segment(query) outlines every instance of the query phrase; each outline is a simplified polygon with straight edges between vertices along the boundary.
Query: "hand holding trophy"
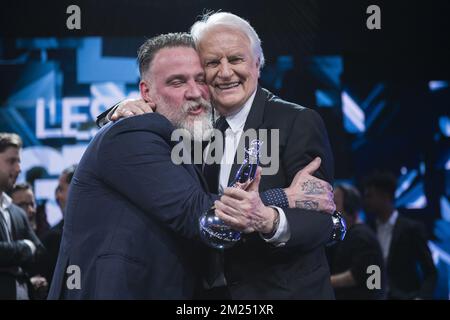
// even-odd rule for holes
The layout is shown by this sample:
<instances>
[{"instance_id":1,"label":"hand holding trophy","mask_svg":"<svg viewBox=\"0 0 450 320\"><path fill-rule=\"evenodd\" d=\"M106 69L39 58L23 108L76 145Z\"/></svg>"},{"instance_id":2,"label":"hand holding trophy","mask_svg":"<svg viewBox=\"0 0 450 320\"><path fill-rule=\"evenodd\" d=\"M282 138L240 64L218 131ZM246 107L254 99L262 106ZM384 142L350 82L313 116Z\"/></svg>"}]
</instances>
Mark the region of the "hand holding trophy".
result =
<instances>
[{"instance_id":1,"label":"hand holding trophy","mask_svg":"<svg viewBox=\"0 0 450 320\"><path fill-rule=\"evenodd\" d=\"M226 249L235 245L241 238L241 232L234 230L215 215L215 207L213 206L201 216L199 223L201 237L204 242L209 246L216 249ZM259 163L259 155L262 142L256 139L251 141L249 148L245 153L244 161L237 172L234 180L230 183L229 187L241 188L246 185L254 179Z\"/></svg>"}]
</instances>

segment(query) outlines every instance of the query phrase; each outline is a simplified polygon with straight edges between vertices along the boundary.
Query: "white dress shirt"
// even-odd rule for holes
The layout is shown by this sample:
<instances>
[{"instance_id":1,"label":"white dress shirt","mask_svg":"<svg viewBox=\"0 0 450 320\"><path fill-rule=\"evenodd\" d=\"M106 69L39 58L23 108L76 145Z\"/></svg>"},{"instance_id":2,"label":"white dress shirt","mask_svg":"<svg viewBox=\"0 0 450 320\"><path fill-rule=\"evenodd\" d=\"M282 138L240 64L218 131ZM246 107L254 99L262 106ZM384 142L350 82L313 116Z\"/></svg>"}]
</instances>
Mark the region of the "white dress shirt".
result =
<instances>
[{"instance_id":1,"label":"white dress shirt","mask_svg":"<svg viewBox=\"0 0 450 320\"><path fill-rule=\"evenodd\" d=\"M0 195L0 211L2 215L4 223L6 224L5 226L7 230L5 230L7 239L5 239L9 242L12 241L11 231L12 229L11 222L11 218L9 212L9 208L12 204L12 200L6 193L2 192Z\"/></svg>"},{"instance_id":2,"label":"white dress shirt","mask_svg":"<svg viewBox=\"0 0 450 320\"><path fill-rule=\"evenodd\" d=\"M385 262L386 262L389 254L390 245L391 243L393 230L398 217L398 212L399 211L395 210L387 221L384 223L377 219L376 221L377 227L377 237L381 246L382 251Z\"/></svg>"},{"instance_id":3,"label":"white dress shirt","mask_svg":"<svg viewBox=\"0 0 450 320\"><path fill-rule=\"evenodd\" d=\"M239 111L233 114L226 116L226 120L229 125L225 132L225 143L223 156L221 160L219 179L219 194L223 194L224 189L228 186L229 177L241 136L243 132L245 124L256 94L256 90L254 92ZM268 239L261 237L266 241L276 246L284 246L290 237L290 230L284 211L280 208L273 206L273 208L277 210L280 216L279 226L273 237ZM205 150L205 158L209 149L209 145Z\"/></svg>"}]
</instances>

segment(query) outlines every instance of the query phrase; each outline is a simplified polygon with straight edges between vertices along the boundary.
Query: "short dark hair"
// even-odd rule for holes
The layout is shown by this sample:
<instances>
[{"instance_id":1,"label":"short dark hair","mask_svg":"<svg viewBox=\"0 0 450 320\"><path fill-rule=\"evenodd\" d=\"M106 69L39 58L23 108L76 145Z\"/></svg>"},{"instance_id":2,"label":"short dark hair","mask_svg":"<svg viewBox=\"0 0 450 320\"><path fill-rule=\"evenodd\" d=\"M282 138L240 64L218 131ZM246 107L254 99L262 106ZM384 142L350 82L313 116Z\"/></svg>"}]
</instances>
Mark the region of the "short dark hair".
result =
<instances>
[{"instance_id":1,"label":"short dark hair","mask_svg":"<svg viewBox=\"0 0 450 320\"><path fill-rule=\"evenodd\" d=\"M10 193L11 195L15 193L16 192L26 190L33 190L32 185L27 182L23 182L25 183L21 183L15 184L11 192Z\"/></svg>"},{"instance_id":2,"label":"short dark hair","mask_svg":"<svg viewBox=\"0 0 450 320\"><path fill-rule=\"evenodd\" d=\"M76 164L73 165L63 170L61 173L66 175L66 180L67 184L70 184L76 170L77 166Z\"/></svg>"},{"instance_id":3,"label":"short dark hair","mask_svg":"<svg viewBox=\"0 0 450 320\"><path fill-rule=\"evenodd\" d=\"M18 135L14 133L0 132L0 153L4 152L7 148L12 147L14 147L20 149L22 146L22 140L19 135Z\"/></svg>"},{"instance_id":4,"label":"short dark hair","mask_svg":"<svg viewBox=\"0 0 450 320\"><path fill-rule=\"evenodd\" d=\"M138 51L138 57L139 69L141 78L148 69L156 54L160 50L164 48L175 47L186 47L195 48L193 40L190 34L186 33L169 33L165 34L162 34L147 40L141 45Z\"/></svg>"},{"instance_id":5,"label":"short dark hair","mask_svg":"<svg viewBox=\"0 0 450 320\"><path fill-rule=\"evenodd\" d=\"M373 188L384 193L388 194L393 201L395 198L395 193L397 186L397 178L393 173L385 171L380 171L373 173L365 179L364 184L365 189L369 188Z\"/></svg>"},{"instance_id":6,"label":"short dark hair","mask_svg":"<svg viewBox=\"0 0 450 320\"><path fill-rule=\"evenodd\" d=\"M361 210L362 206L362 201L360 193L355 187L349 184L340 183L340 184L335 185L335 189L340 189L343 193L343 208L344 212L350 216L354 216Z\"/></svg>"}]
</instances>

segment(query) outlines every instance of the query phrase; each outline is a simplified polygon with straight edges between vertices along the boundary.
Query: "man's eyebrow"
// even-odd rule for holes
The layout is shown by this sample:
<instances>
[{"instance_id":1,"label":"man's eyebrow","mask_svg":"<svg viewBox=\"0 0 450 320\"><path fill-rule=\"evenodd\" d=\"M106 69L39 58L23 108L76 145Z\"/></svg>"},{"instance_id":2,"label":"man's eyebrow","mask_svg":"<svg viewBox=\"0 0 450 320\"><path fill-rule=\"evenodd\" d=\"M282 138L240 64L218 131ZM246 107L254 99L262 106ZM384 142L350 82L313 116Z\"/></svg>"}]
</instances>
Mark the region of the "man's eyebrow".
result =
<instances>
[{"instance_id":1,"label":"man's eyebrow","mask_svg":"<svg viewBox=\"0 0 450 320\"><path fill-rule=\"evenodd\" d=\"M220 58L218 56L214 55L208 55L204 57L204 60L208 61L215 60L219 60Z\"/></svg>"}]
</instances>

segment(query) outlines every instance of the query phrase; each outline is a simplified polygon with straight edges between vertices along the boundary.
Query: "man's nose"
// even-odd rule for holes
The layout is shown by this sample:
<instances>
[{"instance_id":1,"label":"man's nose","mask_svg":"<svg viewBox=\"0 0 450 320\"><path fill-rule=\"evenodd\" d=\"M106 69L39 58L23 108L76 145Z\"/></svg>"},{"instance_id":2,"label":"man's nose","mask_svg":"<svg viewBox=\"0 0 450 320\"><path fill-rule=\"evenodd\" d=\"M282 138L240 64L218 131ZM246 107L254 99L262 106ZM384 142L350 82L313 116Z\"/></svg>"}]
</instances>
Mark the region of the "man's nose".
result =
<instances>
[{"instance_id":1,"label":"man's nose","mask_svg":"<svg viewBox=\"0 0 450 320\"><path fill-rule=\"evenodd\" d=\"M189 83L189 86L185 94L186 98L189 99L197 99L201 97L202 93L200 86L194 81L191 83Z\"/></svg>"},{"instance_id":2,"label":"man's nose","mask_svg":"<svg viewBox=\"0 0 450 320\"><path fill-rule=\"evenodd\" d=\"M15 166L14 164L14 171L18 174L20 174L21 170L21 167L19 162L16 162Z\"/></svg>"},{"instance_id":3,"label":"man's nose","mask_svg":"<svg viewBox=\"0 0 450 320\"><path fill-rule=\"evenodd\" d=\"M28 203L28 211L33 214L37 213L36 212L36 208L35 205L30 203L29 205Z\"/></svg>"},{"instance_id":4,"label":"man's nose","mask_svg":"<svg viewBox=\"0 0 450 320\"><path fill-rule=\"evenodd\" d=\"M232 76L233 72L231 67L229 63L227 62L221 62L219 68L219 77L224 78L229 78Z\"/></svg>"}]
</instances>

